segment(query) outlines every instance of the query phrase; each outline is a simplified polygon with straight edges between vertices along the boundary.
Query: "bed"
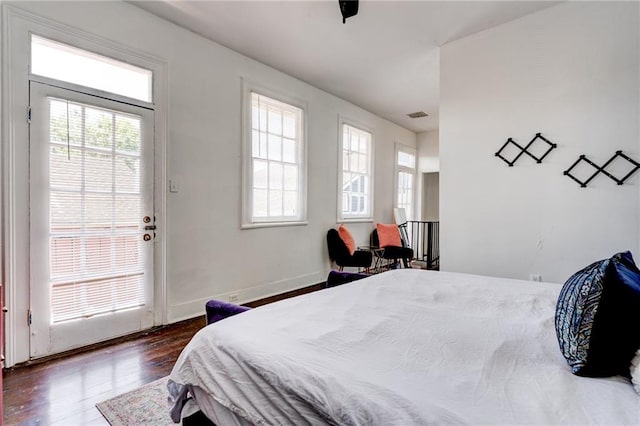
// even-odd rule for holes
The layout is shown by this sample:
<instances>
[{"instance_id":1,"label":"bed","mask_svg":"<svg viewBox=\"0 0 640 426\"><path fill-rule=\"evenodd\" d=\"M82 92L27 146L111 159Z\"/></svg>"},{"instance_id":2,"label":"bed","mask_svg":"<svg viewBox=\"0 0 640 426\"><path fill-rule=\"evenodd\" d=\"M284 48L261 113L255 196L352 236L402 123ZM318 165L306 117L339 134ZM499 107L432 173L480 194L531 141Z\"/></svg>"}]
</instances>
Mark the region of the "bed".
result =
<instances>
[{"instance_id":1,"label":"bed","mask_svg":"<svg viewBox=\"0 0 640 426\"><path fill-rule=\"evenodd\" d=\"M574 376L558 348L553 319L560 285L444 272L404 269L386 272L348 284L266 305L202 328L182 352L170 376L170 392L176 403L172 412L174 420L200 409L216 425L274 424L289 425L365 425L480 424L640 424L640 398L626 377L590 378Z\"/></svg>"}]
</instances>

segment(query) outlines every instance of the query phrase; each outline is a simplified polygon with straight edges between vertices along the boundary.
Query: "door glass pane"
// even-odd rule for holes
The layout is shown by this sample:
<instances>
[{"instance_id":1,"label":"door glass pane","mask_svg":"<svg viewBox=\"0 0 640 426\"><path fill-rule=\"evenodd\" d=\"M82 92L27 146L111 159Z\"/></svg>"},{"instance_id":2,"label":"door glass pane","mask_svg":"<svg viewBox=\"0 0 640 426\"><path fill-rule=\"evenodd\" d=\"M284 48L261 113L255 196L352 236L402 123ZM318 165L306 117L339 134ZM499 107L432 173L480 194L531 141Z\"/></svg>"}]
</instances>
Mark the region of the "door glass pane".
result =
<instances>
[{"instance_id":1,"label":"door glass pane","mask_svg":"<svg viewBox=\"0 0 640 426\"><path fill-rule=\"evenodd\" d=\"M141 137L140 130L140 121L133 117L123 116L116 116L115 123L115 128L116 150L122 152L127 152L137 154L139 154Z\"/></svg>"},{"instance_id":2,"label":"door glass pane","mask_svg":"<svg viewBox=\"0 0 640 426\"><path fill-rule=\"evenodd\" d=\"M79 191L82 185L81 164L82 158L78 149L69 148L65 145L51 144L50 148L51 188L63 190L72 190Z\"/></svg>"},{"instance_id":3,"label":"door glass pane","mask_svg":"<svg viewBox=\"0 0 640 426\"><path fill-rule=\"evenodd\" d=\"M142 306L145 302L144 288L143 245L138 230L142 215L140 117L49 97L50 118L49 179L50 278L52 323L54 323ZM67 129L76 129L72 146L70 133L65 135Z\"/></svg>"},{"instance_id":4,"label":"door glass pane","mask_svg":"<svg viewBox=\"0 0 640 426\"><path fill-rule=\"evenodd\" d=\"M84 184L86 191L111 192L113 185L113 155L93 152L85 150L80 152L81 160L84 160L87 173L85 173Z\"/></svg>"},{"instance_id":5,"label":"door glass pane","mask_svg":"<svg viewBox=\"0 0 640 426\"><path fill-rule=\"evenodd\" d=\"M87 107L84 110L83 125L84 123L83 134L85 146L90 147L106 149L110 149L112 145L113 134L112 125L113 116L106 111Z\"/></svg>"},{"instance_id":6,"label":"door glass pane","mask_svg":"<svg viewBox=\"0 0 640 426\"><path fill-rule=\"evenodd\" d=\"M118 193L140 193L140 187L141 173L139 156L116 156L114 160L115 172L115 191Z\"/></svg>"},{"instance_id":7,"label":"door glass pane","mask_svg":"<svg viewBox=\"0 0 640 426\"><path fill-rule=\"evenodd\" d=\"M115 200L113 218L114 226L121 230L128 229L137 229L137 227L141 217L141 201L138 194L120 194Z\"/></svg>"}]
</instances>

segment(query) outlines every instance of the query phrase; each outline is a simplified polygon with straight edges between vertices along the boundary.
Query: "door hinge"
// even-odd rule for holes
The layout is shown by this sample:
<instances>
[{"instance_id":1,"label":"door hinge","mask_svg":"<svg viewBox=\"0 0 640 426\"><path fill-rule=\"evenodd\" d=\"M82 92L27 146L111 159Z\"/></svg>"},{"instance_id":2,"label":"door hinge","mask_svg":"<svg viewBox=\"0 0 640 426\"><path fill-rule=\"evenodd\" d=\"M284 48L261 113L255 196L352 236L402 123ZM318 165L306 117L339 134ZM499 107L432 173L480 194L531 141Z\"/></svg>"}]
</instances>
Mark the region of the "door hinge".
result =
<instances>
[{"instance_id":1,"label":"door hinge","mask_svg":"<svg viewBox=\"0 0 640 426\"><path fill-rule=\"evenodd\" d=\"M32 112L31 106L29 106L28 109L27 116L27 120L28 124L31 124Z\"/></svg>"},{"instance_id":2,"label":"door hinge","mask_svg":"<svg viewBox=\"0 0 640 426\"><path fill-rule=\"evenodd\" d=\"M27 321L28 319L28 325L31 326L32 324L32 312L29 308L28 312L28 316Z\"/></svg>"}]
</instances>

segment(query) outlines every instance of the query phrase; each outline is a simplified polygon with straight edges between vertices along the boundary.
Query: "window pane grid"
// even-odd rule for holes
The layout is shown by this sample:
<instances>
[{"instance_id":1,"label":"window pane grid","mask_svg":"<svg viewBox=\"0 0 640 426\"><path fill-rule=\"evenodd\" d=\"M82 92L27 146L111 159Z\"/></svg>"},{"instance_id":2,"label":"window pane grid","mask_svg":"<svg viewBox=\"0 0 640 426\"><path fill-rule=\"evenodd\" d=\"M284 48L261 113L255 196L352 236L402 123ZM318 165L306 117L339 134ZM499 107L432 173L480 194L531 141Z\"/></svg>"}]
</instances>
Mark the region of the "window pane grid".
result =
<instances>
[{"instance_id":1,"label":"window pane grid","mask_svg":"<svg viewBox=\"0 0 640 426\"><path fill-rule=\"evenodd\" d=\"M140 118L64 100L49 98L50 113L49 120L50 141L49 146L49 218L50 274L52 322L60 322L144 305L144 270L141 238L137 229L141 214L140 187L141 173Z\"/></svg>"},{"instance_id":2,"label":"window pane grid","mask_svg":"<svg viewBox=\"0 0 640 426\"><path fill-rule=\"evenodd\" d=\"M407 219L411 220L413 213L413 196L415 172L415 162L416 158L414 154L404 151L399 150L397 153L397 165L398 169L397 178L397 198L396 203L398 208L404 208Z\"/></svg>"},{"instance_id":3,"label":"window pane grid","mask_svg":"<svg viewBox=\"0 0 640 426\"><path fill-rule=\"evenodd\" d=\"M343 125L342 154L342 213L343 217L362 217L370 215L370 156L371 134L367 132L345 124Z\"/></svg>"},{"instance_id":4,"label":"window pane grid","mask_svg":"<svg viewBox=\"0 0 640 426\"><path fill-rule=\"evenodd\" d=\"M301 147L302 141L300 132L302 117L301 109L255 93L251 93L252 105L251 139L252 165L253 174L252 181L252 220L264 221L283 220L295 220L301 218L301 198L300 187Z\"/></svg>"}]
</instances>

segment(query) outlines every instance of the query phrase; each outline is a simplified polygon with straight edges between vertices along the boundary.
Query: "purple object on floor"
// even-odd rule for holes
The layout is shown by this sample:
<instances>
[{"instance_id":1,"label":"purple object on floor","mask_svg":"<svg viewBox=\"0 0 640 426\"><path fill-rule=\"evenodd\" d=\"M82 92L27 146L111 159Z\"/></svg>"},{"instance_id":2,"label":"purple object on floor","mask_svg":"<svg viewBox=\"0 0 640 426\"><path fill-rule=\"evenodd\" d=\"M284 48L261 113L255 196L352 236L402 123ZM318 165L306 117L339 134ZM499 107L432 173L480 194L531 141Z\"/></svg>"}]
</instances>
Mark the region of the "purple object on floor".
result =
<instances>
[{"instance_id":1,"label":"purple object on floor","mask_svg":"<svg viewBox=\"0 0 640 426\"><path fill-rule=\"evenodd\" d=\"M207 325L214 323L230 316L238 314L252 308L233 304L228 302L212 299L207 302L205 306L206 314Z\"/></svg>"}]
</instances>

